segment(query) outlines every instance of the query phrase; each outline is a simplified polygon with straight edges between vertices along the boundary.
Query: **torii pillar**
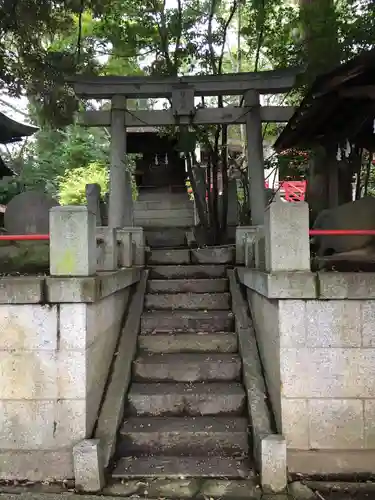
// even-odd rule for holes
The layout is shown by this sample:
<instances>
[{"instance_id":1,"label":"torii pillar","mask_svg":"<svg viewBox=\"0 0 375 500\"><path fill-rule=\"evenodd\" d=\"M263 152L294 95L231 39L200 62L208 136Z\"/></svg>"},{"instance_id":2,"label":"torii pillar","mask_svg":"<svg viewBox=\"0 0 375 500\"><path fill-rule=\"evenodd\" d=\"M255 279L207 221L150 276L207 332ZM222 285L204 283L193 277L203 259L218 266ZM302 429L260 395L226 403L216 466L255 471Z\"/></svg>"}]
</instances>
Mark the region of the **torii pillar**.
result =
<instances>
[{"instance_id":1,"label":"torii pillar","mask_svg":"<svg viewBox=\"0 0 375 500\"><path fill-rule=\"evenodd\" d=\"M131 173L127 164L126 154L127 152L126 121L126 97L121 95L114 95L111 101L111 157L110 172L109 195L109 203L108 226L112 228L120 228L133 226L133 201L132 196Z\"/></svg>"},{"instance_id":2,"label":"torii pillar","mask_svg":"<svg viewBox=\"0 0 375 500\"><path fill-rule=\"evenodd\" d=\"M262 128L262 124L259 93L256 91L249 91L244 95L245 105L251 108L246 117L247 154L250 205L251 213L252 225L255 226L263 225L264 221L265 203L265 190L264 167L263 147Z\"/></svg>"}]
</instances>

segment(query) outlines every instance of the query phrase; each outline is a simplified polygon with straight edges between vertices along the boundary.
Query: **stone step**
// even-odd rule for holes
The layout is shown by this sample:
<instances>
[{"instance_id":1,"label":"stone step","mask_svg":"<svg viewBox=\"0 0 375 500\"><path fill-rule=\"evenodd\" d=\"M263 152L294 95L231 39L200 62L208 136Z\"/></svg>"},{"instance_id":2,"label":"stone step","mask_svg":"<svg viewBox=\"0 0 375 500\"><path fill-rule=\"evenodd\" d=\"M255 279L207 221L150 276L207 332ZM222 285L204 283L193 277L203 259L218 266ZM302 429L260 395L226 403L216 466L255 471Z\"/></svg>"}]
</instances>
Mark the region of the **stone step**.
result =
<instances>
[{"instance_id":1,"label":"stone step","mask_svg":"<svg viewBox=\"0 0 375 500\"><path fill-rule=\"evenodd\" d=\"M140 211L161 210L179 209L180 210L186 209L187 210L194 211L194 207L193 202L188 199L181 197L176 197L175 199L155 200L138 200L134 202L134 212Z\"/></svg>"},{"instance_id":2,"label":"stone step","mask_svg":"<svg viewBox=\"0 0 375 500\"><path fill-rule=\"evenodd\" d=\"M235 257L235 248L231 246L232 247L212 247L193 249L191 251L191 262L199 264L229 264L234 263Z\"/></svg>"},{"instance_id":3,"label":"stone step","mask_svg":"<svg viewBox=\"0 0 375 500\"><path fill-rule=\"evenodd\" d=\"M170 457L146 456L144 457L127 457L119 460L112 474L112 478L119 479L124 478L166 477L170 479L185 477L199 477L204 478L208 477L243 478L253 475L249 460L224 457Z\"/></svg>"},{"instance_id":4,"label":"stone step","mask_svg":"<svg viewBox=\"0 0 375 500\"><path fill-rule=\"evenodd\" d=\"M184 228L188 226L192 226L194 224L194 220L193 215L190 217L178 217L180 216L172 217L164 217L166 218L159 217L154 213L153 217L140 217L135 214L134 219L134 224L141 227L148 228L159 228L163 230L172 226L178 228Z\"/></svg>"},{"instance_id":5,"label":"stone step","mask_svg":"<svg viewBox=\"0 0 375 500\"><path fill-rule=\"evenodd\" d=\"M191 352L215 352L228 353L237 352L238 346L237 334L229 332L217 332L213 333L201 332L200 334L194 333L161 334L149 335L139 335L138 340L138 345L139 349L152 353L168 353Z\"/></svg>"},{"instance_id":6,"label":"stone step","mask_svg":"<svg viewBox=\"0 0 375 500\"><path fill-rule=\"evenodd\" d=\"M128 396L128 403L126 411L127 415L148 416L168 416L190 415L193 416L216 415L230 414L235 415L241 415L245 408L245 393L241 383L219 383L132 383Z\"/></svg>"},{"instance_id":7,"label":"stone step","mask_svg":"<svg viewBox=\"0 0 375 500\"><path fill-rule=\"evenodd\" d=\"M216 279L162 279L148 280L147 289L148 293L188 293L186 292L195 293L213 293L228 292L228 282L227 278L218 278Z\"/></svg>"},{"instance_id":8,"label":"stone step","mask_svg":"<svg viewBox=\"0 0 375 500\"><path fill-rule=\"evenodd\" d=\"M117 452L120 456L131 455L187 455L191 456L220 455L236 455L246 456L248 452L248 426L246 418L214 417L135 417L125 420L120 430Z\"/></svg>"},{"instance_id":9,"label":"stone step","mask_svg":"<svg viewBox=\"0 0 375 500\"><path fill-rule=\"evenodd\" d=\"M168 354L148 354L146 353L136 358L133 364L133 381L170 382L193 382L230 381L239 380L241 372L241 361L239 356L231 353L190 353Z\"/></svg>"},{"instance_id":10,"label":"stone step","mask_svg":"<svg viewBox=\"0 0 375 500\"><path fill-rule=\"evenodd\" d=\"M154 249L148 254L147 259L148 264L190 264L191 257L189 249Z\"/></svg>"},{"instance_id":11,"label":"stone step","mask_svg":"<svg viewBox=\"0 0 375 500\"><path fill-rule=\"evenodd\" d=\"M146 294L145 301L145 308L149 310L166 310L170 309L174 310L178 309L187 310L230 310L230 293L187 293L165 294L159 293L161 294Z\"/></svg>"},{"instance_id":12,"label":"stone step","mask_svg":"<svg viewBox=\"0 0 375 500\"><path fill-rule=\"evenodd\" d=\"M197 278L226 278L226 265L221 265L167 265L163 266L155 266L151 267L149 277L151 279L160 279Z\"/></svg>"},{"instance_id":13,"label":"stone step","mask_svg":"<svg viewBox=\"0 0 375 500\"><path fill-rule=\"evenodd\" d=\"M143 312L141 319L141 333L149 333L196 332L207 332L230 331L234 331L234 316L232 312L228 311L220 311L216 310L208 311L182 311L161 311Z\"/></svg>"},{"instance_id":14,"label":"stone step","mask_svg":"<svg viewBox=\"0 0 375 500\"><path fill-rule=\"evenodd\" d=\"M259 483L259 479L254 472L246 479L228 479L214 478L207 479L185 478L182 474L181 478L172 479L160 478L144 478L140 481L136 479L124 481L125 480L110 480L101 493L102 495L109 496L157 499L164 498L169 499L192 500L190 499L203 500L211 499L218 500L261 500L262 496L262 492ZM287 495L277 496L270 495L268 500L287 500Z\"/></svg>"},{"instance_id":15,"label":"stone step","mask_svg":"<svg viewBox=\"0 0 375 500\"><path fill-rule=\"evenodd\" d=\"M169 227L164 227L162 228L153 226L152 224L148 226L144 233L147 246L149 246L152 248L167 248L186 247L186 232L191 225L189 221L185 227L179 227L173 226L169 223Z\"/></svg>"}]
</instances>

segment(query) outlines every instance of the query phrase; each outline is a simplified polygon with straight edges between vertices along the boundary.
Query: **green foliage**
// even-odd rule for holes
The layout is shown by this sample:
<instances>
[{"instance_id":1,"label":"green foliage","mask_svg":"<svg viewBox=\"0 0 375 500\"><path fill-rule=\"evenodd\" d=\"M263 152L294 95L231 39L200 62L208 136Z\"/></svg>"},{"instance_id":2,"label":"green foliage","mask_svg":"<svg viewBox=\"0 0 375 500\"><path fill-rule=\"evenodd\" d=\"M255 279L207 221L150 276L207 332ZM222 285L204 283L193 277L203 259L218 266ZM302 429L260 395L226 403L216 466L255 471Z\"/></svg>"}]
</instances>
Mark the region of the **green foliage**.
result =
<instances>
[{"instance_id":1,"label":"green foliage","mask_svg":"<svg viewBox=\"0 0 375 500\"><path fill-rule=\"evenodd\" d=\"M85 167L81 167L66 171L58 180L59 182L59 200L62 205L82 205L86 203L86 194L85 190L86 184L95 183L100 184L102 197L108 192L108 183L109 179L107 165L98 162L94 162Z\"/></svg>"},{"instance_id":2,"label":"green foliage","mask_svg":"<svg viewBox=\"0 0 375 500\"><path fill-rule=\"evenodd\" d=\"M279 154L272 155L265 163L265 168L269 169L272 168L278 169L280 179L285 179L290 178L295 179L299 179L305 176L307 172L309 156L309 152L292 149Z\"/></svg>"},{"instance_id":3,"label":"green foliage","mask_svg":"<svg viewBox=\"0 0 375 500\"><path fill-rule=\"evenodd\" d=\"M18 180L13 180L9 182L4 182L0 181L0 204L5 205L7 205L13 197L20 193L24 191L24 187L23 183Z\"/></svg>"},{"instance_id":4,"label":"green foliage","mask_svg":"<svg viewBox=\"0 0 375 500\"><path fill-rule=\"evenodd\" d=\"M103 129L86 129L77 125L72 125L62 130L58 130L47 127L43 128L35 134L35 140L31 141L26 149L25 160L21 175L21 179L27 187L46 191L53 196L56 196L58 191L59 177L65 173L78 168L83 168L95 162L107 164L109 155L109 140Z\"/></svg>"}]
</instances>

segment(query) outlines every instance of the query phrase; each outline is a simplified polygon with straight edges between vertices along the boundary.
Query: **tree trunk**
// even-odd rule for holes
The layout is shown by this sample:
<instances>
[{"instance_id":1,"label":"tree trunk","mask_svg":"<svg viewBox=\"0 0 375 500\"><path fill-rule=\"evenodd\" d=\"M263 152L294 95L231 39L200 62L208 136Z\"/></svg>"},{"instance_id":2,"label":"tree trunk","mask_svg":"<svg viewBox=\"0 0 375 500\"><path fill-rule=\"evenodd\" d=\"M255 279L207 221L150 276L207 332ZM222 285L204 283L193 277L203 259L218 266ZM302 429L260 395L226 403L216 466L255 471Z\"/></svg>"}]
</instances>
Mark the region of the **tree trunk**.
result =
<instances>
[{"instance_id":1,"label":"tree trunk","mask_svg":"<svg viewBox=\"0 0 375 500\"><path fill-rule=\"evenodd\" d=\"M319 74L326 72L338 65L340 61L340 53L337 28L337 17L334 0L299 0L301 24L303 28L307 69L304 83L310 86ZM336 145L332 145L324 151L315 149L310 168L306 199L310 208L310 221L313 222L320 211L330 206L334 200L342 198L342 190L347 196L348 186L348 172L344 172L345 168L338 169L336 157ZM332 189L332 178L334 171L339 172L338 179L334 180L339 192L334 194L330 204L330 176ZM333 171L331 176L327 173L330 166Z\"/></svg>"}]
</instances>

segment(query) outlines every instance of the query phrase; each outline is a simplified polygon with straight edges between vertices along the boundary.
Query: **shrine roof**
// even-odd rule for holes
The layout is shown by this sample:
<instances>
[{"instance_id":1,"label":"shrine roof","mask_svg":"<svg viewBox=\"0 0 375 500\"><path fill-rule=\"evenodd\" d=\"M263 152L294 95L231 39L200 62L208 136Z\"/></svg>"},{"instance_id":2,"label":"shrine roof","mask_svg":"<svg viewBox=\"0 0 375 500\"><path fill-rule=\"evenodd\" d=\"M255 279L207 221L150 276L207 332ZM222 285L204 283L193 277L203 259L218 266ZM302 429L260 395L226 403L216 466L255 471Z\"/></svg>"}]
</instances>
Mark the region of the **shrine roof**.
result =
<instances>
[{"instance_id":1,"label":"shrine roof","mask_svg":"<svg viewBox=\"0 0 375 500\"><path fill-rule=\"evenodd\" d=\"M347 140L352 144L369 149L373 149L375 145L374 125L375 113L375 49L362 53L331 71L318 77L274 144L274 148L278 151L283 151L293 147L309 148L319 145L334 145Z\"/></svg>"},{"instance_id":2,"label":"shrine roof","mask_svg":"<svg viewBox=\"0 0 375 500\"><path fill-rule=\"evenodd\" d=\"M33 126L24 124L16 121L8 117L4 113L0 112L0 144L6 144L18 141L24 137L29 136L36 132L38 128Z\"/></svg>"}]
</instances>

